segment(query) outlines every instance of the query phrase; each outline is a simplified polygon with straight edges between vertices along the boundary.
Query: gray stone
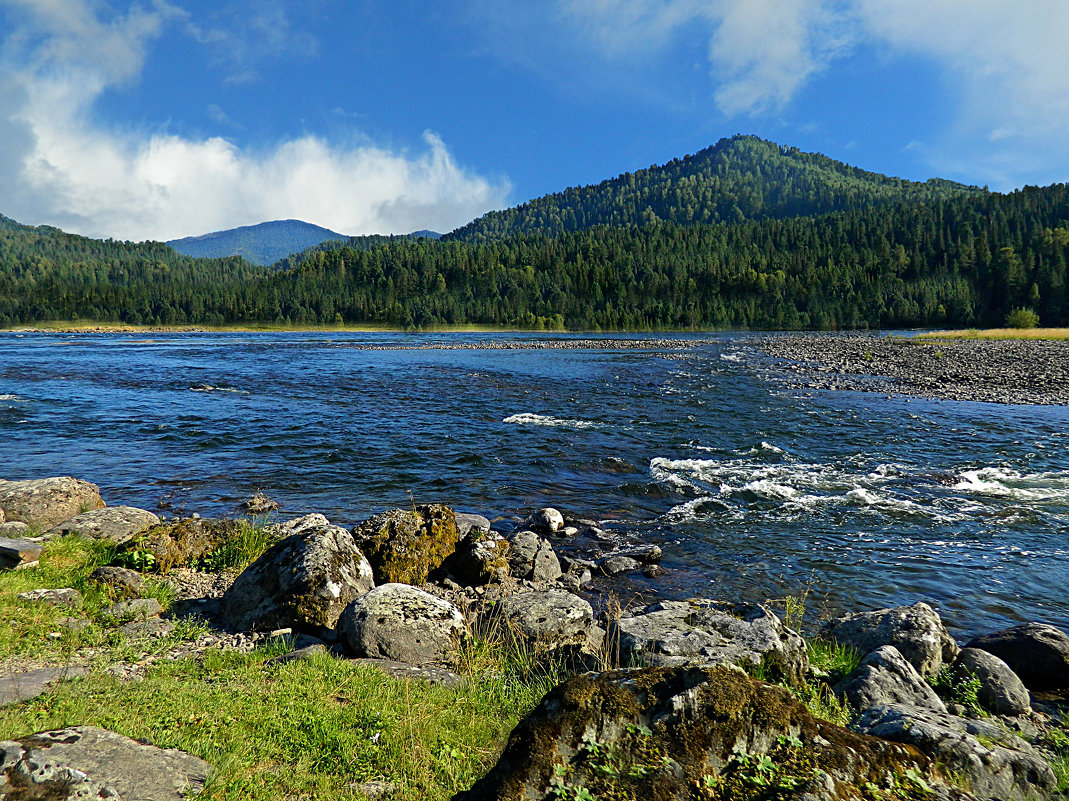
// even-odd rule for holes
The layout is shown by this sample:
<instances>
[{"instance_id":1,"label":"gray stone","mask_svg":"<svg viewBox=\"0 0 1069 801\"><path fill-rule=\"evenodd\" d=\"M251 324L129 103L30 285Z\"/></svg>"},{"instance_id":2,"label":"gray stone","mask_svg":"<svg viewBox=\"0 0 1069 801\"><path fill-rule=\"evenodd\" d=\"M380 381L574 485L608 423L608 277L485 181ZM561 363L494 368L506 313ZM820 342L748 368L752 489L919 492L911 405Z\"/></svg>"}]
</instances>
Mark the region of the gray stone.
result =
<instances>
[{"instance_id":1,"label":"gray stone","mask_svg":"<svg viewBox=\"0 0 1069 801\"><path fill-rule=\"evenodd\" d=\"M432 574L432 578L439 578L443 575L450 577L461 585L470 586L481 586L487 584L504 582L510 574L509 556L510 544L498 533L487 528L471 527L461 538L453 554L446 559L440 570Z\"/></svg>"},{"instance_id":2,"label":"gray stone","mask_svg":"<svg viewBox=\"0 0 1069 801\"><path fill-rule=\"evenodd\" d=\"M588 602L566 591L550 590L513 595L500 602L490 614L497 615L506 628L532 644L553 647L573 644L586 645L593 623L593 610Z\"/></svg>"},{"instance_id":3,"label":"gray stone","mask_svg":"<svg viewBox=\"0 0 1069 801\"><path fill-rule=\"evenodd\" d=\"M1053 626L1032 622L974 638L967 646L992 653L1006 663L1029 689L1062 691L1069 690L1069 636Z\"/></svg>"},{"instance_id":4,"label":"gray stone","mask_svg":"<svg viewBox=\"0 0 1069 801\"><path fill-rule=\"evenodd\" d=\"M64 679L79 676L85 673L85 667L71 666L45 668L18 673L0 677L0 706L30 699L41 695L53 685Z\"/></svg>"},{"instance_id":5,"label":"gray stone","mask_svg":"<svg viewBox=\"0 0 1069 801\"><path fill-rule=\"evenodd\" d=\"M319 643L306 646L267 660L263 664L267 666L279 665L294 661L305 661L323 655L327 655L329 652L325 644Z\"/></svg>"},{"instance_id":6,"label":"gray stone","mask_svg":"<svg viewBox=\"0 0 1069 801\"><path fill-rule=\"evenodd\" d=\"M16 596L18 600L26 602L35 602L58 606L65 606L73 609L80 608L83 602L83 598L80 592L72 588L57 588L55 589L38 589L20 593Z\"/></svg>"},{"instance_id":7,"label":"gray stone","mask_svg":"<svg viewBox=\"0 0 1069 801\"><path fill-rule=\"evenodd\" d=\"M138 618L143 619L159 615L162 610L160 602L154 598L139 598L114 604L104 609L103 613L112 617L120 619Z\"/></svg>"},{"instance_id":8,"label":"gray stone","mask_svg":"<svg viewBox=\"0 0 1069 801\"><path fill-rule=\"evenodd\" d=\"M296 630L305 629L333 628L344 608L354 599L374 587L371 567L346 530L336 526L308 528L277 543L240 574L221 599L220 612L224 624L240 630L270 630L289 626Z\"/></svg>"},{"instance_id":9,"label":"gray stone","mask_svg":"<svg viewBox=\"0 0 1069 801\"><path fill-rule=\"evenodd\" d=\"M863 711L875 706L891 704L900 704L933 710L942 713L947 711L944 705L932 688L902 656L895 646L881 646L867 655L856 670L843 680L836 688L836 693L845 697L855 711Z\"/></svg>"},{"instance_id":10,"label":"gray stone","mask_svg":"<svg viewBox=\"0 0 1069 801\"><path fill-rule=\"evenodd\" d=\"M126 568L111 566L104 566L95 569L89 576L89 580L106 588L109 595L114 598L128 598L138 596L144 588L145 582L144 577L136 571Z\"/></svg>"},{"instance_id":11,"label":"gray stone","mask_svg":"<svg viewBox=\"0 0 1069 801\"><path fill-rule=\"evenodd\" d=\"M755 680L730 666L614 671L576 675L551 690L511 733L506 747L492 770L469 790L457 794L452 801L493 801L585 797L688 801L701 798L729 797L727 792L713 794L720 778L738 777L739 754L745 754L753 767L766 760L776 766L791 762L780 776L793 778L794 785L782 788L736 785L730 798L800 798L809 801L892 797L893 776L913 772L939 789L938 799L952 797L930 772L930 760L912 749L851 732L815 718L785 690Z\"/></svg>"},{"instance_id":12,"label":"gray stone","mask_svg":"<svg viewBox=\"0 0 1069 801\"><path fill-rule=\"evenodd\" d=\"M551 544L531 531L519 531L509 538L510 547L508 558L511 573L514 578L536 581L555 581L561 574L560 562Z\"/></svg>"},{"instance_id":13,"label":"gray stone","mask_svg":"<svg viewBox=\"0 0 1069 801\"><path fill-rule=\"evenodd\" d=\"M100 496L97 485L70 477L53 477L43 479L12 481L0 480L0 507L4 510L7 521L19 521L35 526L43 532L85 511L101 508L105 505Z\"/></svg>"},{"instance_id":14,"label":"gray stone","mask_svg":"<svg viewBox=\"0 0 1069 801\"><path fill-rule=\"evenodd\" d=\"M340 641L350 653L357 657L382 658L417 665L442 662L454 651L457 643L466 631L464 616L452 604L409 585L392 583L379 586L349 604L338 619L337 629Z\"/></svg>"},{"instance_id":15,"label":"gray stone","mask_svg":"<svg viewBox=\"0 0 1069 801\"><path fill-rule=\"evenodd\" d=\"M597 564L593 561L580 558L561 555L559 558L559 563L564 575L575 578L579 585L591 583L594 571L597 569Z\"/></svg>"},{"instance_id":16,"label":"gray stone","mask_svg":"<svg viewBox=\"0 0 1069 801\"><path fill-rule=\"evenodd\" d=\"M771 678L781 678L789 682L801 682L808 669L808 656L805 643L797 633L786 627L772 611L761 605L718 602L702 599L687 601L654 603L637 615L623 616L609 625L608 642L618 644L620 664L674 667L692 664L730 664L756 668L763 665Z\"/></svg>"},{"instance_id":17,"label":"gray stone","mask_svg":"<svg viewBox=\"0 0 1069 801\"><path fill-rule=\"evenodd\" d=\"M563 515L554 508L548 507L540 510L530 517L526 524L531 529L539 534L548 536L561 533L565 527Z\"/></svg>"},{"instance_id":18,"label":"gray stone","mask_svg":"<svg viewBox=\"0 0 1069 801\"><path fill-rule=\"evenodd\" d=\"M954 674L961 678L976 678L981 683L977 693L978 701L985 709L999 715L1017 716L1027 714L1031 710L1029 693L1022 681L1004 661L993 654L983 650L968 647L961 650L951 669Z\"/></svg>"},{"instance_id":19,"label":"gray stone","mask_svg":"<svg viewBox=\"0 0 1069 801\"><path fill-rule=\"evenodd\" d=\"M605 575L612 576L627 572L635 571L642 567L642 563L635 559L628 556L614 555L601 559L598 563L601 570Z\"/></svg>"},{"instance_id":20,"label":"gray stone","mask_svg":"<svg viewBox=\"0 0 1069 801\"><path fill-rule=\"evenodd\" d=\"M1050 797L1057 784L1053 771L1028 743L991 722L957 717L928 709L899 705L886 705L870 708L852 725L858 731L887 740L914 746L935 761L960 774L966 779L970 790L977 798L994 801L1025 801L1029 799Z\"/></svg>"},{"instance_id":21,"label":"gray stone","mask_svg":"<svg viewBox=\"0 0 1069 801\"><path fill-rule=\"evenodd\" d=\"M144 744L103 729L92 727L74 727L67 729L40 733L0 744L0 795L27 801L63 801L67 799L110 798L128 801L179 801L204 787L210 770L209 764L185 752Z\"/></svg>"},{"instance_id":22,"label":"gray stone","mask_svg":"<svg viewBox=\"0 0 1069 801\"><path fill-rule=\"evenodd\" d=\"M175 626L172 621L154 617L146 617L132 620L122 625L120 629L128 638L152 639L165 637L173 633Z\"/></svg>"},{"instance_id":23,"label":"gray stone","mask_svg":"<svg viewBox=\"0 0 1069 801\"><path fill-rule=\"evenodd\" d=\"M622 556L631 558L645 565L652 565L660 562L663 557L663 552L661 548L654 544L649 544L645 545L639 545L622 548L607 556Z\"/></svg>"},{"instance_id":24,"label":"gray stone","mask_svg":"<svg viewBox=\"0 0 1069 801\"><path fill-rule=\"evenodd\" d=\"M297 518L267 526L266 530L276 539L280 540L298 534L319 529L323 529L331 525L329 520L321 514L313 513Z\"/></svg>"},{"instance_id":25,"label":"gray stone","mask_svg":"<svg viewBox=\"0 0 1069 801\"><path fill-rule=\"evenodd\" d=\"M375 658L353 658L348 660L350 664L371 667L397 679L422 681L447 687L458 687L464 680L461 676L439 665L429 664L415 665L394 660Z\"/></svg>"},{"instance_id":26,"label":"gray stone","mask_svg":"<svg viewBox=\"0 0 1069 801\"><path fill-rule=\"evenodd\" d=\"M124 506L117 506L97 509L79 514L49 529L46 536L56 536L79 535L120 544L124 543L152 526L161 523L160 518L152 512L134 507Z\"/></svg>"},{"instance_id":27,"label":"gray stone","mask_svg":"<svg viewBox=\"0 0 1069 801\"><path fill-rule=\"evenodd\" d=\"M824 626L822 636L845 646L854 648L864 655L884 645L893 645L910 664L924 677L931 677L938 673L944 664L951 664L958 653L958 646L950 636L938 615L929 605L919 602L912 606L850 614L831 621Z\"/></svg>"},{"instance_id":28,"label":"gray stone","mask_svg":"<svg viewBox=\"0 0 1069 801\"><path fill-rule=\"evenodd\" d=\"M470 533L473 529L488 534L491 530L491 523L486 517L476 514L458 512L455 514L458 537L462 539Z\"/></svg>"},{"instance_id":29,"label":"gray stone","mask_svg":"<svg viewBox=\"0 0 1069 801\"><path fill-rule=\"evenodd\" d=\"M0 569L9 569L29 567L37 564L43 551L43 547L39 542L26 539L0 539Z\"/></svg>"},{"instance_id":30,"label":"gray stone","mask_svg":"<svg viewBox=\"0 0 1069 801\"><path fill-rule=\"evenodd\" d=\"M29 524L19 521L13 521L0 524L0 537L14 539L26 537L31 533L32 528Z\"/></svg>"}]
</instances>

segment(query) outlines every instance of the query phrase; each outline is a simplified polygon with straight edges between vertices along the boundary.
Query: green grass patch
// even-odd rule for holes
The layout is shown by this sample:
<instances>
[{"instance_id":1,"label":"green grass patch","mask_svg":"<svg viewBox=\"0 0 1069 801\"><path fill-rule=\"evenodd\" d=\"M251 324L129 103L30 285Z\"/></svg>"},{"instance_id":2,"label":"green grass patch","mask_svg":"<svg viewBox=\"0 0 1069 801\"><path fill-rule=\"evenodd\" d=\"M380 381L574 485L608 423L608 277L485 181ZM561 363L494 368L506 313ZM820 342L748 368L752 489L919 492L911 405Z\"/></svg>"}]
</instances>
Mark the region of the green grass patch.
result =
<instances>
[{"instance_id":1,"label":"green grass patch","mask_svg":"<svg viewBox=\"0 0 1069 801\"><path fill-rule=\"evenodd\" d=\"M920 334L912 338L916 340L998 340L1019 339L1052 340L1069 340L1069 328L1000 328L998 329L973 329L940 331Z\"/></svg>"},{"instance_id":2,"label":"green grass patch","mask_svg":"<svg viewBox=\"0 0 1069 801\"><path fill-rule=\"evenodd\" d=\"M362 798L354 785L375 780L392 782L398 799L444 799L467 787L488 770L498 756L508 733L540 697L537 683L524 691L501 665L453 689L418 681L390 679L375 669L326 656L274 666L262 664L272 651L250 653L208 652L203 659L161 663L143 681L125 682L101 674L60 684L51 694L0 711L0 740L73 725L97 725L125 735L194 753L217 768L202 798L259 800L299 797L307 801Z\"/></svg>"}]
</instances>

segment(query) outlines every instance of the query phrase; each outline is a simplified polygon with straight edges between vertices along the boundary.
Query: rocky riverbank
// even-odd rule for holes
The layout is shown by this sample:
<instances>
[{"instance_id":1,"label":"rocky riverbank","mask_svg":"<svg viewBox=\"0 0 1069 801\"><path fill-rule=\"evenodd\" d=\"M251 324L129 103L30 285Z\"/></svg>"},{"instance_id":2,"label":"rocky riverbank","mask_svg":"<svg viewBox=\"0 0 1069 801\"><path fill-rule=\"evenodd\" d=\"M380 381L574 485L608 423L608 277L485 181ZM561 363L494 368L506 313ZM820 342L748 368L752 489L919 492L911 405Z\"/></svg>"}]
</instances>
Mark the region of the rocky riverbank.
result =
<instances>
[{"instance_id":1,"label":"rocky riverbank","mask_svg":"<svg viewBox=\"0 0 1069 801\"><path fill-rule=\"evenodd\" d=\"M1069 635L1037 621L957 643L929 605L862 611L823 622L808 641L768 606L705 597L594 610L590 583L638 570L656 575L662 552L654 546L616 541L593 521L573 519L547 507L508 531L498 531L487 518L434 504L387 511L346 530L318 514L253 526L247 520L161 519L143 509L105 506L94 484L67 477L34 481L0 481L0 530L18 538L0 540L6 568L45 578L56 573L36 567L50 544L81 538L111 542L112 564L96 567L85 586L104 589L111 605L91 612L74 587L42 586L19 595L22 610L63 607L62 626L73 632L101 627L127 644L116 664L102 665L73 641L61 664L34 664L15 654L0 682L3 703L23 702L70 676L102 671L136 681L152 663L274 644L288 651L263 664L309 659L345 660L376 668L391 677L462 687L457 658L467 642L494 630L535 661L550 661L571 674L516 727L492 771L455 799L665 798L686 799L790 798L1055 799L1069 780L1069 736L1063 703L1069 696ZM59 732L28 731L0 745L0 793L29 799L86 797L179 799L185 787L204 787L213 765L179 751L156 749L80 721ZM176 628L192 618L203 628L172 648L145 647L151 640L172 642ZM172 604L166 612L148 590L154 581L170 585ZM355 788L364 797L388 797L391 789L378 781ZM240 552L250 557L239 569L229 567Z\"/></svg>"},{"instance_id":2,"label":"rocky riverbank","mask_svg":"<svg viewBox=\"0 0 1069 801\"><path fill-rule=\"evenodd\" d=\"M760 337L753 344L774 360L774 369L788 374L793 385L812 389L869 391L929 398L1011 404L1069 405L1069 342L1029 340L940 340L851 334L795 334Z\"/></svg>"}]
</instances>

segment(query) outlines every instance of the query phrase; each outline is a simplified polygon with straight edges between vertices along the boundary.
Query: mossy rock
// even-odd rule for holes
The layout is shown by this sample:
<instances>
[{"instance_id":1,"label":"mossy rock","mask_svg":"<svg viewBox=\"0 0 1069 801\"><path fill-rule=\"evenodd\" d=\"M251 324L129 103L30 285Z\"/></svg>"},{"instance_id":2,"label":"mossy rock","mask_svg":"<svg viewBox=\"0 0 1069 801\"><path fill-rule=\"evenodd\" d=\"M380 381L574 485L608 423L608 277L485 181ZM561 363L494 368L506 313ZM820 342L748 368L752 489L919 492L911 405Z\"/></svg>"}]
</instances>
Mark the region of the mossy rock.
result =
<instances>
[{"instance_id":1,"label":"mossy rock","mask_svg":"<svg viewBox=\"0 0 1069 801\"><path fill-rule=\"evenodd\" d=\"M396 509L372 517L355 527L352 531L355 542L371 564L376 584L397 583L416 585L424 584L432 572L440 568L444 561L456 551L458 536L455 514L450 507L440 504L416 506L413 510Z\"/></svg>"},{"instance_id":2,"label":"mossy rock","mask_svg":"<svg viewBox=\"0 0 1069 801\"><path fill-rule=\"evenodd\" d=\"M118 564L145 572L156 572L165 573L174 568L194 565L224 545L227 541L240 534L244 523L236 520L189 518L170 521L152 526L120 547L115 560Z\"/></svg>"},{"instance_id":3,"label":"mossy rock","mask_svg":"<svg viewBox=\"0 0 1069 801\"><path fill-rule=\"evenodd\" d=\"M661 801L669 799L760 799L800 797L812 799L925 797L919 784L915 793L908 783L939 784L929 760L915 749L855 733L815 718L785 689L760 682L731 666L660 668L582 674L559 685L515 728L496 766L469 790L455 795L453 801L527 801L583 797ZM948 789L944 798L968 796Z\"/></svg>"}]
</instances>

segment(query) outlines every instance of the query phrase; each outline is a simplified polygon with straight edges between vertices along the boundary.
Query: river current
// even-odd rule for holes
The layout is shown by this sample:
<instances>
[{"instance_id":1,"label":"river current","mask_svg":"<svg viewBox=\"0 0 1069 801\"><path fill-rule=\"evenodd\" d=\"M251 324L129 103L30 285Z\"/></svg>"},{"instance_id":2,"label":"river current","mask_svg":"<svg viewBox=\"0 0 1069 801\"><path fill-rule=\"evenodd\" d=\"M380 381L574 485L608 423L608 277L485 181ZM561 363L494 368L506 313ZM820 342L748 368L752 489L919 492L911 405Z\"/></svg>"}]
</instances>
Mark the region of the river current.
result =
<instances>
[{"instance_id":1,"label":"river current","mask_svg":"<svg viewBox=\"0 0 1069 801\"><path fill-rule=\"evenodd\" d=\"M662 545L666 575L632 582L632 590L671 597L699 596L759 601L804 593L812 616L924 601L936 606L958 638L1035 619L1069 629L1069 408L926 400L857 392L815 392L794 388L742 334L705 335L691 348L480 349L455 346L546 340L533 335L284 334L0 334L0 479L71 475L96 482L109 505L134 505L166 513L233 514L239 502L259 489L282 504L285 516L317 511L346 526L384 509L435 501L488 516L503 528L546 504L600 522L620 539Z\"/></svg>"}]
</instances>

